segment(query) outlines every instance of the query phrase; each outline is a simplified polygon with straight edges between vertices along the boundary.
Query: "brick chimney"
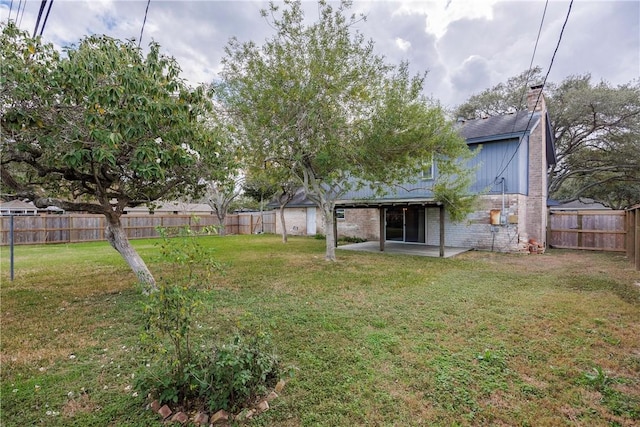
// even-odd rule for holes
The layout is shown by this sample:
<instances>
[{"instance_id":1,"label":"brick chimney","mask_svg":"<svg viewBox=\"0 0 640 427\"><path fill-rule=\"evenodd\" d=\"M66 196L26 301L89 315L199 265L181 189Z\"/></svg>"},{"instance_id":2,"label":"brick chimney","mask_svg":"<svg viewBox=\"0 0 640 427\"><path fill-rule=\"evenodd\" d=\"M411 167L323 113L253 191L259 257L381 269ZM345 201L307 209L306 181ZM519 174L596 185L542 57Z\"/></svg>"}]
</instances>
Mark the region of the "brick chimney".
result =
<instances>
[{"instance_id":1,"label":"brick chimney","mask_svg":"<svg viewBox=\"0 0 640 427\"><path fill-rule=\"evenodd\" d=\"M527 94L527 108L530 112L547 110L545 105L544 96L542 95L543 85L541 84L539 85L531 86Z\"/></svg>"},{"instance_id":2,"label":"brick chimney","mask_svg":"<svg viewBox=\"0 0 640 427\"><path fill-rule=\"evenodd\" d=\"M532 128L529 138L528 190L526 200L526 226L523 234L546 246L547 200L547 175L546 148L546 104L542 93L543 85L537 85L531 87L527 95L527 106L529 111L540 115L538 124Z\"/></svg>"}]
</instances>

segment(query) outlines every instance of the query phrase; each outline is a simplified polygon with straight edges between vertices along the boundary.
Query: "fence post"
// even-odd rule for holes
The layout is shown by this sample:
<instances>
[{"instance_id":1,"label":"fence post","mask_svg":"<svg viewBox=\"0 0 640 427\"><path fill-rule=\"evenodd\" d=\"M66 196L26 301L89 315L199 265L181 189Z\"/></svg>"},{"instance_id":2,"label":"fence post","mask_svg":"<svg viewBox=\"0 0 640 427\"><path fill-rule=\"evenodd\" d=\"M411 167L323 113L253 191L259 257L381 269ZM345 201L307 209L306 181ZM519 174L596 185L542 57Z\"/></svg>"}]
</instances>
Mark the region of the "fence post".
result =
<instances>
[{"instance_id":1,"label":"fence post","mask_svg":"<svg viewBox=\"0 0 640 427\"><path fill-rule=\"evenodd\" d=\"M640 270L640 207L636 207L633 211L633 215L635 224L634 223L635 230L633 234L635 235L635 240L636 240L633 244L634 250L636 254L636 270Z\"/></svg>"},{"instance_id":2,"label":"fence post","mask_svg":"<svg viewBox=\"0 0 640 427\"><path fill-rule=\"evenodd\" d=\"M10 218L9 234L10 250L10 281L14 281L14 215L12 214L11 213Z\"/></svg>"},{"instance_id":3,"label":"fence post","mask_svg":"<svg viewBox=\"0 0 640 427\"><path fill-rule=\"evenodd\" d=\"M583 217L582 215L579 211L577 214L577 234L578 232L577 239L577 245L579 249L583 247L583 232L582 234L583 226Z\"/></svg>"}]
</instances>

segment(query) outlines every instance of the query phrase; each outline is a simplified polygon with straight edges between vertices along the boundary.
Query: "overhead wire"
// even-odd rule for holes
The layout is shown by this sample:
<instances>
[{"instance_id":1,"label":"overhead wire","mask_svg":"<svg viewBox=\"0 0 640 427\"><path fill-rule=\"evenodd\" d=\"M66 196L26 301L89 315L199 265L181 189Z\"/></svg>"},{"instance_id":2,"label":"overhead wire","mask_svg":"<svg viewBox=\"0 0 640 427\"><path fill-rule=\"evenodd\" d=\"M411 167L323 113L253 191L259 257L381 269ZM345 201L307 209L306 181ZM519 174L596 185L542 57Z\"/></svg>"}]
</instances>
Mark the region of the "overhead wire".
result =
<instances>
[{"instance_id":1,"label":"overhead wire","mask_svg":"<svg viewBox=\"0 0 640 427\"><path fill-rule=\"evenodd\" d=\"M26 7L26 4L27 0L24 0L24 2L21 0L20 1L16 17L16 22L19 28L21 25L22 19L24 15L24 11ZM21 16L20 13L20 5L22 5L22 14ZM19 20L18 21L18 16L19 14L20 16Z\"/></svg>"},{"instance_id":2,"label":"overhead wire","mask_svg":"<svg viewBox=\"0 0 640 427\"><path fill-rule=\"evenodd\" d=\"M10 20L11 15L13 6L13 0L11 0L9 8L9 10L7 22L7 24Z\"/></svg>"},{"instance_id":3,"label":"overhead wire","mask_svg":"<svg viewBox=\"0 0 640 427\"><path fill-rule=\"evenodd\" d=\"M521 92L520 98L518 102L514 116L512 129L511 133L514 133L518 118L518 109L523 103L524 97L527 91L527 90L531 76L533 73L533 64L541 34L541 33L546 15L549 0L546 0L537 35L526 79L524 86ZM504 154L498 169L502 168L502 167L507 156L507 150L504 150ZM494 180L494 184L501 176L497 175Z\"/></svg>"},{"instance_id":4,"label":"overhead wire","mask_svg":"<svg viewBox=\"0 0 640 427\"><path fill-rule=\"evenodd\" d=\"M569 18L574 0L571 0L568 9L558 40L551 59L550 64L542 84L543 88L545 85L551 70L562 39L565 28ZM521 138L513 154L507 163L501 171L496 175L499 176L507 169L509 165L513 160L521 145L524 138ZM530 124L533 117L533 113L537 107L539 101L543 91L539 91L534 105L532 114L530 114L527 124L524 129L527 130Z\"/></svg>"},{"instance_id":5,"label":"overhead wire","mask_svg":"<svg viewBox=\"0 0 640 427\"><path fill-rule=\"evenodd\" d=\"M147 3L145 11L143 23L141 28L140 35L138 43L138 48L140 48L143 35L144 28L146 23L147 17L148 12L150 3L151 0L148 0Z\"/></svg>"},{"instance_id":6,"label":"overhead wire","mask_svg":"<svg viewBox=\"0 0 640 427\"><path fill-rule=\"evenodd\" d=\"M40 31L39 35L42 36L44 29L48 20L49 15L51 11L51 10L54 0L50 0L48 9L46 14L42 25Z\"/></svg>"},{"instance_id":7,"label":"overhead wire","mask_svg":"<svg viewBox=\"0 0 640 427\"><path fill-rule=\"evenodd\" d=\"M38 28L44 9L45 9L47 0L41 0L41 2L38 14L34 28L33 33L34 38L37 34Z\"/></svg>"}]
</instances>

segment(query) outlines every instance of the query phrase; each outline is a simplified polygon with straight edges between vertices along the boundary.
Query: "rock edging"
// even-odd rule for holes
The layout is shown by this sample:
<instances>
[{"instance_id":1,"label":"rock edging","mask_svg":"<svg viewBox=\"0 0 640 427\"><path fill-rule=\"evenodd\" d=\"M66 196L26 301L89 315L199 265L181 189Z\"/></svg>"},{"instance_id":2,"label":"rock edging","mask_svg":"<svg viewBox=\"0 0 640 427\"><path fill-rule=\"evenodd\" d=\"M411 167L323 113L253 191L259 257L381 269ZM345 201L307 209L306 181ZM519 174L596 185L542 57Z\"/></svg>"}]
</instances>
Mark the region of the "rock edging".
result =
<instances>
[{"instance_id":1,"label":"rock edging","mask_svg":"<svg viewBox=\"0 0 640 427\"><path fill-rule=\"evenodd\" d=\"M221 427L228 426L231 421L242 421L249 420L270 409L269 403L278 397L286 384L285 380L281 379L270 393L259 400L256 404L249 408L245 408L237 414L230 414L226 411L222 409L212 414L201 411L196 412L190 416L181 411L174 413L168 405L161 405L157 398L147 405L147 408L157 413L164 423L176 423L181 425L185 425L190 421L197 426Z\"/></svg>"}]
</instances>

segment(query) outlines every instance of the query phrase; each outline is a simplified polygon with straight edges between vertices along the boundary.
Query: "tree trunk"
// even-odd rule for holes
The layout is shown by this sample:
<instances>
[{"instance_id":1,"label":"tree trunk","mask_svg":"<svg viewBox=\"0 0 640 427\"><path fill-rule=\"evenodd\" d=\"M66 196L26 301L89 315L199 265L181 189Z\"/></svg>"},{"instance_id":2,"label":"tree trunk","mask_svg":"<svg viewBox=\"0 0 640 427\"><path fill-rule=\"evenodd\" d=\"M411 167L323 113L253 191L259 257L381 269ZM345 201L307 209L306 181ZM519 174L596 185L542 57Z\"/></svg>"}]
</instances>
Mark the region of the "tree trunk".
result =
<instances>
[{"instance_id":1,"label":"tree trunk","mask_svg":"<svg viewBox=\"0 0 640 427\"><path fill-rule=\"evenodd\" d=\"M143 293L147 295L158 290L155 280L144 261L132 246L129 241L118 217L114 218L107 217L107 224L105 232L105 237L112 247L118 251L136 275L143 288Z\"/></svg>"},{"instance_id":2,"label":"tree trunk","mask_svg":"<svg viewBox=\"0 0 640 427\"><path fill-rule=\"evenodd\" d=\"M333 206L324 206L322 210L323 214L325 232L326 246L326 250L325 259L328 261L336 261L335 248L334 221Z\"/></svg>"},{"instance_id":3,"label":"tree trunk","mask_svg":"<svg viewBox=\"0 0 640 427\"><path fill-rule=\"evenodd\" d=\"M288 240L286 226L285 221L284 206L281 205L280 210L280 217L282 232L282 242L286 244Z\"/></svg>"},{"instance_id":4,"label":"tree trunk","mask_svg":"<svg viewBox=\"0 0 640 427\"><path fill-rule=\"evenodd\" d=\"M217 231L219 236L225 236L226 232L225 231L225 225L226 211L223 215L216 208L215 213L216 211L216 216L218 220L218 224L219 226Z\"/></svg>"}]
</instances>

